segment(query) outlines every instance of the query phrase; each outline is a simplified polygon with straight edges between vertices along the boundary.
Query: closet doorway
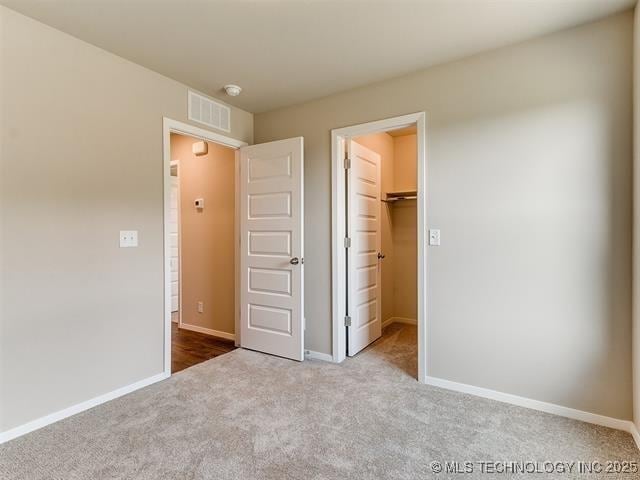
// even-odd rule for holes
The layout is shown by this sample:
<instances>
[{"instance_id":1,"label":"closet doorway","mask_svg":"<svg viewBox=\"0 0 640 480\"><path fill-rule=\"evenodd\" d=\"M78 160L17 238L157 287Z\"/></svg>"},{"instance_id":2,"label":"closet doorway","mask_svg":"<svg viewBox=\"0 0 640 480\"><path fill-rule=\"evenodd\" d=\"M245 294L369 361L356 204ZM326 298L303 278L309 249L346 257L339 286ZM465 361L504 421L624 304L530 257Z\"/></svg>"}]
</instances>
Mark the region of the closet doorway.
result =
<instances>
[{"instance_id":1,"label":"closet doorway","mask_svg":"<svg viewBox=\"0 0 640 480\"><path fill-rule=\"evenodd\" d=\"M374 342L393 342L405 356L403 370L424 382L426 378L426 308L425 279L426 269L425 114L419 113L332 131L333 153L333 317L333 360L339 362L350 356L354 356Z\"/></svg>"}]
</instances>

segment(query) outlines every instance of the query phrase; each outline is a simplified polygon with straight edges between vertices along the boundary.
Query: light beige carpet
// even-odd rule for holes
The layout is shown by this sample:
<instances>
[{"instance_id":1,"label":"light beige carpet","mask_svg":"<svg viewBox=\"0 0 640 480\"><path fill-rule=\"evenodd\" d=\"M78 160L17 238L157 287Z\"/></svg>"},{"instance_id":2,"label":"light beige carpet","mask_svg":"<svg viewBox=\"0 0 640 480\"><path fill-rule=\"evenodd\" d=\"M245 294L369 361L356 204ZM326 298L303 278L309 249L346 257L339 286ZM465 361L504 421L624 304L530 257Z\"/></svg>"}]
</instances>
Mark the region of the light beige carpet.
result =
<instances>
[{"instance_id":1,"label":"light beige carpet","mask_svg":"<svg viewBox=\"0 0 640 480\"><path fill-rule=\"evenodd\" d=\"M415 381L415 327L395 325L386 328L384 337L359 355L338 365L315 361L299 363L240 349L180 372L169 379L0 446L0 479L279 479L422 479L433 476L431 461L640 461L631 436L626 433L420 384ZM460 474L459 478L492 478L476 472L472 476ZM605 478L639 478L632 475L601 475ZM452 478L444 472L434 478ZM562 475L558 478L572 478L578 475Z\"/></svg>"}]
</instances>

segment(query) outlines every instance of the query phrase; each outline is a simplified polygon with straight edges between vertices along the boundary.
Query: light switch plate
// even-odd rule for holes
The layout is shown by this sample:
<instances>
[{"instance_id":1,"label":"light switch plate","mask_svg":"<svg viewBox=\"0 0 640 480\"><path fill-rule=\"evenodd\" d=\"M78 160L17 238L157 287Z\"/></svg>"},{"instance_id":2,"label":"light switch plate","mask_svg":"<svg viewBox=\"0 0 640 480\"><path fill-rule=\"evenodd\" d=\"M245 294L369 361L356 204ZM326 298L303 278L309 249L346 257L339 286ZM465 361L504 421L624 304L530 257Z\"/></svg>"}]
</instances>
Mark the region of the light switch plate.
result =
<instances>
[{"instance_id":1,"label":"light switch plate","mask_svg":"<svg viewBox=\"0 0 640 480\"><path fill-rule=\"evenodd\" d=\"M120 231L120 248L125 248L138 247L138 231L132 230L126 231Z\"/></svg>"},{"instance_id":2,"label":"light switch plate","mask_svg":"<svg viewBox=\"0 0 640 480\"><path fill-rule=\"evenodd\" d=\"M440 230L438 229L430 229L429 232L429 245L434 246L439 246L440 244Z\"/></svg>"}]
</instances>

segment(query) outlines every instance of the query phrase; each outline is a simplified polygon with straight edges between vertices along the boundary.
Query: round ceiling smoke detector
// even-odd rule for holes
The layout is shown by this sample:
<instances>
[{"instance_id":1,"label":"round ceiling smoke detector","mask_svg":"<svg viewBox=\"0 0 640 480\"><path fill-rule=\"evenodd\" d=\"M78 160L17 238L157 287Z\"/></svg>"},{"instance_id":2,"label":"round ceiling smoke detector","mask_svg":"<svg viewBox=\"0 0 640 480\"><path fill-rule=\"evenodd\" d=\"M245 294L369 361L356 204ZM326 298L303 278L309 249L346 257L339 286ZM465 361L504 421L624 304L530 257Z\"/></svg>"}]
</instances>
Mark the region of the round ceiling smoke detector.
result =
<instances>
[{"instance_id":1,"label":"round ceiling smoke detector","mask_svg":"<svg viewBox=\"0 0 640 480\"><path fill-rule=\"evenodd\" d=\"M239 95L241 93L242 89L240 86L232 84L224 85L224 89L227 95L232 96L234 97Z\"/></svg>"}]
</instances>

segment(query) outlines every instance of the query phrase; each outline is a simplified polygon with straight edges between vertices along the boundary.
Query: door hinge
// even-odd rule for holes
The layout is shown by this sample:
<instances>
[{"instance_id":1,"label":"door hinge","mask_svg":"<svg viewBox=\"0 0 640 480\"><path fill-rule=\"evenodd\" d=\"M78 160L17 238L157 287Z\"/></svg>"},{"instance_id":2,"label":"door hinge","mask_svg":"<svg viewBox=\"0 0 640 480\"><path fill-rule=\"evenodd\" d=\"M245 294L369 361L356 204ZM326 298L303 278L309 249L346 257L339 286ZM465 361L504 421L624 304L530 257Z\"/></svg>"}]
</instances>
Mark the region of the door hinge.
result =
<instances>
[{"instance_id":1,"label":"door hinge","mask_svg":"<svg viewBox=\"0 0 640 480\"><path fill-rule=\"evenodd\" d=\"M347 157L345 157L344 162L344 169L347 170L351 168L351 159Z\"/></svg>"},{"instance_id":2,"label":"door hinge","mask_svg":"<svg viewBox=\"0 0 640 480\"><path fill-rule=\"evenodd\" d=\"M344 248L350 248L351 246L351 238L349 237L345 237L344 240Z\"/></svg>"},{"instance_id":3,"label":"door hinge","mask_svg":"<svg viewBox=\"0 0 640 480\"><path fill-rule=\"evenodd\" d=\"M345 316L344 320L345 326L349 327L350 326L352 325L351 317L349 316Z\"/></svg>"}]
</instances>

